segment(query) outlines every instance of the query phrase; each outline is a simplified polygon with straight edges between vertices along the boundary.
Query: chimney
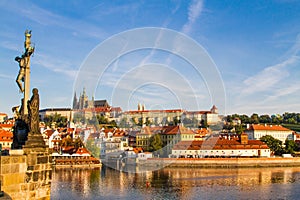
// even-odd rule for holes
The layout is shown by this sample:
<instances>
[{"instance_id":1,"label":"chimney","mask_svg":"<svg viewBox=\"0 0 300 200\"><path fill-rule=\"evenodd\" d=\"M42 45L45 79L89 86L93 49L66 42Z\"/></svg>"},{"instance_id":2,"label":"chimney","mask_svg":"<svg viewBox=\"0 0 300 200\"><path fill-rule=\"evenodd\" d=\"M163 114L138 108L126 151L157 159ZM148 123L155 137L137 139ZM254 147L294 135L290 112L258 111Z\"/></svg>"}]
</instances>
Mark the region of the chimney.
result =
<instances>
[{"instance_id":1,"label":"chimney","mask_svg":"<svg viewBox=\"0 0 300 200\"><path fill-rule=\"evenodd\" d=\"M242 133L240 136L240 140L241 144L245 144L243 145L248 144L248 135L246 133Z\"/></svg>"}]
</instances>

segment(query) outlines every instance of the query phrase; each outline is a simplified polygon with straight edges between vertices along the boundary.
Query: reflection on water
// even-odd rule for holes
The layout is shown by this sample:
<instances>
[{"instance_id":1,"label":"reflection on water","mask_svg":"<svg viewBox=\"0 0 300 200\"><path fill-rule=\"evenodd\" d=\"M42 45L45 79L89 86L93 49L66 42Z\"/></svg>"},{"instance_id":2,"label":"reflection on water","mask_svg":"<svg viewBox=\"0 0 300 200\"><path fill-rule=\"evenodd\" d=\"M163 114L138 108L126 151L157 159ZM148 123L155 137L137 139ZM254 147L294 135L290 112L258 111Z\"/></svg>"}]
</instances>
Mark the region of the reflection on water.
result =
<instances>
[{"instance_id":1,"label":"reflection on water","mask_svg":"<svg viewBox=\"0 0 300 200\"><path fill-rule=\"evenodd\" d=\"M53 173L53 178L51 192L51 199L148 199L244 199L298 199L297 191L300 185L300 168L267 168L263 169L259 168L235 169L205 169L183 168L167 168L155 171L136 173L130 173L122 172L103 166L102 168L94 169L55 169ZM145 183L149 182L150 186Z\"/></svg>"}]
</instances>

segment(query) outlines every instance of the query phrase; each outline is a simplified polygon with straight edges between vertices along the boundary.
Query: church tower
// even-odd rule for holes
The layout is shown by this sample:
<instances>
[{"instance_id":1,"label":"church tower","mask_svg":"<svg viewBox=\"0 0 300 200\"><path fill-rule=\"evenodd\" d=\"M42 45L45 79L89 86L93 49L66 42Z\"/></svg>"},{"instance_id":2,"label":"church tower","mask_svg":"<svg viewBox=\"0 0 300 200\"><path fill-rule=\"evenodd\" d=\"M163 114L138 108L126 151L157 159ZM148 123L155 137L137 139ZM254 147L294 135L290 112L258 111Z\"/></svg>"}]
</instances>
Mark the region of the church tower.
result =
<instances>
[{"instance_id":1,"label":"church tower","mask_svg":"<svg viewBox=\"0 0 300 200\"><path fill-rule=\"evenodd\" d=\"M73 100L73 109L78 109L78 100L77 99L76 92L75 92Z\"/></svg>"}]
</instances>

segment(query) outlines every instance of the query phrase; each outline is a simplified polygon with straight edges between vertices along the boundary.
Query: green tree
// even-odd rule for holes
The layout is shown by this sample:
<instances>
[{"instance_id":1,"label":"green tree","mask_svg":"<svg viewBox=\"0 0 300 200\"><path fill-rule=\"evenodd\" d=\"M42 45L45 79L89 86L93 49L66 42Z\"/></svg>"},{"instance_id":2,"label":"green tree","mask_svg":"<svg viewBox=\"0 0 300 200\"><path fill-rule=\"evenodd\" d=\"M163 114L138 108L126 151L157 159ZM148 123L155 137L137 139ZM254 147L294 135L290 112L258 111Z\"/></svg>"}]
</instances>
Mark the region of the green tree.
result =
<instances>
[{"instance_id":1,"label":"green tree","mask_svg":"<svg viewBox=\"0 0 300 200\"><path fill-rule=\"evenodd\" d=\"M229 115L227 115L226 120L226 121L230 123L231 121L232 123L233 118L234 120L233 116Z\"/></svg>"},{"instance_id":2,"label":"green tree","mask_svg":"<svg viewBox=\"0 0 300 200\"><path fill-rule=\"evenodd\" d=\"M56 113L52 115L49 115L45 116L44 121L45 125L51 127L51 124L54 123L55 123L57 127L62 127L60 128L67 127L67 123L68 123L67 117L63 116L60 115L62 114L58 114Z\"/></svg>"},{"instance_id":3,"label":"green tree","mask_svg":"<svg viewBox=\"0 0 300 200\"><path fill-rule=\"evenodd\" d=\"M271 122L274 124L280 124L282 121L282 117L277 115L272 115L271 118Z\"/></svg>"},{"instance_id":4,"label":"green tree","mask_svg":"<svg viewBox=\"0 0 300 200\"><path fill-rule=\"evenodd\" d=\"M207 121L203 119L200 121L200 128L207 128L208 126Z\"/></svg>"},{"instance_id":5,"label":"green tree","mask_svg":"<svg viewBox=\"0 0 300 200\"><path fill-rule=\"evenodd\" d=\"M73 141L71 137L68 135L68 136L62 139L62 141L61 146L64 147L72 146L73 145Z\"/></svg>"},{"instance_id":6,"label":"green tree","mask_svg":"<svg viewBox=\"0 0 300 200\"><path fill-rule=\"evenodd\" d=\"M242 134L244 131L245 130L243 126L241 125L237 125L233 128L235 128L235 132L238 134Z\"/></svg>"},{"instance_id":7,"label":"green tree","mask_svg":"<svg viewBox=\"0 0 300 200\"><path fill-rule=\"evenodd\" d=\"M259 118L258 114L254 113L251 115L250 122L254 124L258 124L259 122Z\"/></svg>"},{"instance_id":8,"label":"green tree","mask_svg":"<svg viewBox=\"0 0 300 200\"><path fill-rule=\"evenodd\" d=\"M117 124L115 120L113 120L109 122L110 126L113 127L117 127Z\"/></svg>"},{"instance_id":9,"label":"green tree","mask_svg":"<svg viewBox=\"0 0 300 200\"><path fill-rule=\"evenodd\" d=\"M98 115L96 116L99 124L108 124L108 120L102 115Z\"/></svg>"},{"instance_id":10,"label":"green tree","mask_svg":"<svg viewBox=\"0 0 300 200\"><path fill-rule=\"evenodd\" d=\"M99 158L100 156L100 148L96 146L95 141L92 139L88 139L85 146L86 146L86 147L92 154L95 158Z\"/></svg>"},{"instance_id":11,"label":"green tree","mask_svg":"<svg viewBox=\"0 0 300 200\"><path fill-rule=\"evenodd\" d=\"M162 149L163 145L161 138L159 134L154 134L156 135L151 136L149 140L149 151L154 152L152 151L157 151L161 149Z\"/></svg>"},{"instance_id":12,"label":"green tree","mask_svg":"<svg viewBox=\"0 0 300 200\"><path fill-rule=\"evenodd\" d=\"M76 123L80 123L78 122L85 123L86 121L86 119L83 113L79 112L75 112L77 113L74 113L73 117L73 121Z\"/></svg>"},{"instance_id":13,"label":"green tree","mask_svg":"<svg viewBox=\"0 0 300 200\"><path fill-rule=\"evenodd\" d=\"M242 124L247 124L252 123L250 118L248 117L250 116L244 115L240 115L238 118L240 119Z\"/></svg>"},{"instance_id":14,"label":"green tree","mask_svg":"<svg viewBox=\"0 0 300 200\"><path fill-rule=\"evenodd\" d=\"M83 143L79 137L75 139L73 143L74 143L75 148L78 149L80 147L84 146Z\"/></svg>"},{"instance_id":15,"label":"green tree","mask_svg":"<svg viewBox=\"0 0 300 200\"><path fill-rule=\"evenodd\" d=\"M173 124L176 125L180 124L180 119L179 119L176 117L174 117L173 120Z\"/></svg>"},{"instance_id":16,"label":"green tree","mask_svg":"<svg viewBox=\"0 0 300 200\"><path fill-rule=\"evenodd\" d=\"M259 118L259 122L262 123L271 123L272 121L270 116L266 114L267 115L261 115Z\"/></svg>"},{"instance_id":17,"label":"green tree","mask_svg":"<svg viewBox=\"0 0 300 200\"><path fill-rule=\"evenodd\" d=\"M129 123L127 122L127 118L122 118L119 123L119 127L124 128L129 128Z\"/></svg>"},{"instance_id":18,"label":"green tree","mask_svg":"<svg viewBox=\"0 0 300 200\"><path fill-rule=\"evenodd\" d=\"M279 140L269 135L267 135L260 138L260 139L262 142L266 143L268 147L269 147L271 151L275 153L275 155L281 155L284 151L284 150L282 146L282 141Z\"/></svg>"},{"instance_id":19,"label":"green tree","mask_svg":"<svg viewBox=\"0 0 300 200\"><path fill-rule=\"evenodd\" d=\"M285 153L293 154L295 151L298 151L298 146L296 142L292 140L286 140L285 143Z\"/></svg>"}]
</instances>

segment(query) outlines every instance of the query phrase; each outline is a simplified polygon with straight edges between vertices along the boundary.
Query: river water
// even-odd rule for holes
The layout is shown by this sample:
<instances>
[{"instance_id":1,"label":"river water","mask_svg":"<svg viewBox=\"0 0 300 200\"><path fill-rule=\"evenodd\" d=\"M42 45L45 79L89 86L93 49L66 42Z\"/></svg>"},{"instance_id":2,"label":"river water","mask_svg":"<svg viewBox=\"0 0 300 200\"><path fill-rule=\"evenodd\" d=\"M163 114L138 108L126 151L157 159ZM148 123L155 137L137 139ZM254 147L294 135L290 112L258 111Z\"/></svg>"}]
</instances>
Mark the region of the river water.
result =
<instances>
[{"instance_id":1,"label":"river water","mask_svg":"<svg viewBox=\"0 0 300 200\"><path fill-rule=\"evenodd\" d=\"M153 199L300 199L300 168L295 167L289 168L263 168L219 169L172 168L166 168L154 171L134 173L123 172L103 166L103 167L92 169L55 169L53 172L53 179L51 187L51 199L65 199L69 200L74 199L126 199L130 200Z\"/></svg>"}]
</instances>

